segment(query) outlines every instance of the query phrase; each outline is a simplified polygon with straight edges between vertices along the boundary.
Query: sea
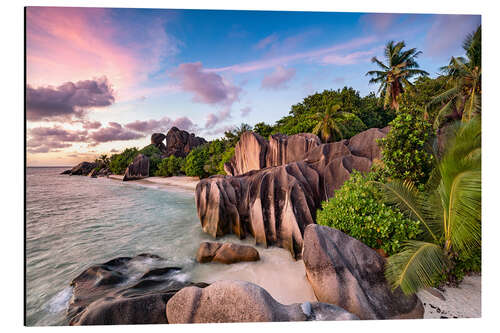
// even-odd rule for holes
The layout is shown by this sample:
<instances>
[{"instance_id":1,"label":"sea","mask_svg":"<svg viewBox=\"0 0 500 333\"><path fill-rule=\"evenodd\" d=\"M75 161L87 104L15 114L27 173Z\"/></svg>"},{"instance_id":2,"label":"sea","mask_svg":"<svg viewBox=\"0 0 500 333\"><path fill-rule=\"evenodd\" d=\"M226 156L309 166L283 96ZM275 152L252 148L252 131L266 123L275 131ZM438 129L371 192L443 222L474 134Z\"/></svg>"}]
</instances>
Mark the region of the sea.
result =
<instances>
[{"instance_id":1,"label":"sea","mask_svg":"<svg viewBox=\"0 0 500 333\"><path fill-rule=\"evenodd\" d=\"M289 304L317 300L305 276L304 266L301 260L295 261L286 250L275 247L264 248L256 245L262 259L257 262L231 264L197 264L195 258L200 242L214 240L211 236L203 232L197 216L193 191L176 187L136 182L124 182L107 178L60 175L67 168L45 167L29 167L26 171L26 209L25 232L26 265L25 278L26 326L68 325L66 310L72 295L71 281L89 266L105 262L117 257L126 256L132 257L142 253L156 254L166 259L169 265L183 268L179 275L182 280L210 283L222 279L245 280L262 286L276 299L284 304ZM241 241L231 234L216 240L255 245L252 236Z\"/></svg>"}]
</instances>

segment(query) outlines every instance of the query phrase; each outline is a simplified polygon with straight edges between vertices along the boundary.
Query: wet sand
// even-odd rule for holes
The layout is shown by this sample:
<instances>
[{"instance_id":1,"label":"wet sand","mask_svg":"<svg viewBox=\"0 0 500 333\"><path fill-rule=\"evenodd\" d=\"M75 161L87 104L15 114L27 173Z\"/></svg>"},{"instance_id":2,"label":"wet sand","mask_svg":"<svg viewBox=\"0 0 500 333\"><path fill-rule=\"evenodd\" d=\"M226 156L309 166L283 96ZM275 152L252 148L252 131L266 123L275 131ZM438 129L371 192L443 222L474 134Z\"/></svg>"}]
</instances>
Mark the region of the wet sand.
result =
<instances>
[{"instance_id":1,"label":"wet sand","mask_svg":"<svg viewBox=\"0 0 500 333\"><path fill-rule=\"evenodd\" d=\"M196 186L200 179L196 177L180 176L173 176L171 177L150 177L139 180L129 181L131 182L135 182L147 184L147 183L152 184L168 186L173 186L180 187L186 189L190 189L195 190ZM123 177L122 175L109 175L108 178L122 181Z\"/></svg>"}]
</instances>

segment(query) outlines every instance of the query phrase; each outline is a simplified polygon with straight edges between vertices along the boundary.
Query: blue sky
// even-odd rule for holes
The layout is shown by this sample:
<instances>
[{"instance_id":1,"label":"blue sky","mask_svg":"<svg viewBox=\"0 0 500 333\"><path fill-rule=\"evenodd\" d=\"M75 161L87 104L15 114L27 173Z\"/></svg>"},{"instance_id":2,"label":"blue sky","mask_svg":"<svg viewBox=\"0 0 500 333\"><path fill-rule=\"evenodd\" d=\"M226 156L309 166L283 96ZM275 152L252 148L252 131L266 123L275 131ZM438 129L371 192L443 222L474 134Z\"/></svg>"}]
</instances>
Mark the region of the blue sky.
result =
<instances>
[{"instance_id":1,"label":"blue sky","mask_svg":"<svg viewBox=\"0 0 500 333\"><path fill-rule=\"evenodd\" d=\"M381 59L384 45L389 40L404 40L408 47L415 47L423 52L417 62L434 77L451 56L463 55L461 45L463 38L480 24L480 16L464 15L427 15L296 12L118 9L29 7L27 14L27 67L28 165L51 165L72 164L99 154L148 144L150 135L155 131L166 132L173 124L209 139L222 136L224 131L243 122L253 125L261 120L271 124L288 113L291 107L313 92L352 86L364 95L378 88L368 84L367 71L374 68L370 61L374 55Z\"/></svg>"}]
</instances>

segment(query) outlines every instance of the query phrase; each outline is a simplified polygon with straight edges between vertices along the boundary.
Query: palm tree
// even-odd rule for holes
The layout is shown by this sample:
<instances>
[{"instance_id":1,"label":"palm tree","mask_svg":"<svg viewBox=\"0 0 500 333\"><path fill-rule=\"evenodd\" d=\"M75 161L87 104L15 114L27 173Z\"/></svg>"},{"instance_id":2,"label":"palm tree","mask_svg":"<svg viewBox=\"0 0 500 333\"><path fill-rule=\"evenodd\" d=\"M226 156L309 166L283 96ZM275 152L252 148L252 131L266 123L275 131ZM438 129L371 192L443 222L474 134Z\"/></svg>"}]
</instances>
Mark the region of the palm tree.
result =
<instances>
[{"instance_id":1,"label":"palm tree","mask_svg":"<svg viewBox=\"0 0 500 333\"><path fill-rule=\"evenodd\" d=\"M403 50L406 46L404 41L398 42L390 41L386 44L384 53L386 62L385 64L374 56L371 61L379 66L382 70L375 70L367 72L366 75L372 77L368 83L373 83L380 84L377 94L384 98L384 107L391 106L395 111L399 109L398 97L404 92L407 87L411 87L412 83L408 80L417 75L423 76L428 74L426 71L418 69L419 66L415 59L422 53L415 48Z\"/></svg>"},{"instance_id":2,"label":"palm tree","mask_svg":"<svg viewBox=\"0 0 500 333\"><path fill-rule=\"evenodd\" d=\"M444 117L449 120L457 120L470 121L474 114L480 113L481 105L481 26L479 26L475 32L468 35L463 43L463 47L466 52L467 58L461 57L452 57L449 64L441 68L443 74L449 77L449 82L452 86L452 88L433 98L428 106L438 105L442 105L434 121L434 127L438 129Z\"/></svg>"},{"instance_id":3,"label":"palm tree","mask_svg":"<svg viewBox=\"0 0 500 333\"><path fill-rule=\"evenodd\" d=\"M452 127L453 135L442 158L437 164L424 192L418 191L410 181L391 180L387 183L377 183L381 189L386 202L395 205L412 218L420 221L423 231L423 239L406 241L402 251L388 258L385 274L393 288L400 287L405 294L412 294L423 288L432 286L438 275L452 267L452 258L460 254L467 254L481 246L481 128L480 121L477 117L467 123L456 122Z\"/></svg>"},{"instance_id":4,"label":"palm tree","mask_svg":"<svg viewBox=\"0 0 500 333\"><path fill-rule=\"evenodd\" d=\"M317 125L313 128L312 133L317 135L321 138L323 142L329 142L330 140L334 139L336 134L338 138L342 139L344 134L346 130L344 126L341 122L348 113L340 111L340 105L331 103L326 104L326 100L324 106L315 109L318 111L314 113L311 117L311 119L318 121ZM321 111L317 109L322 109Z\"/></svg>"}]
</instances>

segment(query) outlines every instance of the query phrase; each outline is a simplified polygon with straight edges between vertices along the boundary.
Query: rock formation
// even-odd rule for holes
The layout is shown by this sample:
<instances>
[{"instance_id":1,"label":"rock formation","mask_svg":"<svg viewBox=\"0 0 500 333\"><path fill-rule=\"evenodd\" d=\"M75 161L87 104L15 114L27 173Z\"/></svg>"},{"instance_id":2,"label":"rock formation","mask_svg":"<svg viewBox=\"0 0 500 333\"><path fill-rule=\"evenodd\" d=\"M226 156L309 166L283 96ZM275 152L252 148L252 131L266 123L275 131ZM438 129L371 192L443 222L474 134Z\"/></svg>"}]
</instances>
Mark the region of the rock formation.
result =
<instances>
[{"instance_id":1,"label":"rock formation","mask_svg":"<svg viewBox=\"0 0 500 333\"><path fill-rule=\"evenodd\" d=\"M194 133L190 133L184 130L180 130L174 126L168 131L166 135L161 133L153 133L151 137L151 144L155 145L162 153L162 157L168 157L171 155L178 157L186 157L192 149L200 145L207 143L205 139L200 137L196 137ZM165 145L164 140L166 143Z\"/></svg>"},{"instance_id":2,"label":"rock formation","mask_svg":"<svg viewBox=\"0 0 500 333\"><path fill-rule=\"evenodd\" d=\"M318 302L286 305L281 304L262 288L252 283L241 281L218 281L205 288L199 288L195 286L184 288L178 292L167 302L166 313L169 323L220 323L243 322L265 322L323 320L353 320L358 318L354 315L337 306Z\"/></svg>"},{"instance_id":3,"label":"rock formation","mask_svg":"<svg viewBox=\"0 0 500 333\"><path fill-rule=\"evenodd\" d=\"M93 169L97 167L97 163L91 162L82 162L80 163L74 167L72 169L63 171L61 174L78 175L82 175L87 176Z\"/></svg>"},{"instance_id":4,"label":"rock formation","mask_svg":"<svg viewBox=\"0 0 500 333\"><path fill-rule=\"evenodd\" d=\"M204 138L196 137L192 132L191 134L184 130L180 130L176 127L172 127L166 135L166 148L165 152L166 156L174 155L177 157L186 157L192 149L207 142Z\"/></svg>"},{"instance_id":5,"label":"rock formation","mask_svg":"<svg viewBox=\"0 0 500 333\"><path fill-rule=\"evenodd\" d=\"M231 243L207 242L201 243L197 253L196 260L200 263L214 262L226 264L230 264L245 261L258 261L260 258L258 251L254 248L250 246L242 245Z\"/></svg>"},{"instance_id":6,"label":"rock formation","mask_svg":"<svg viewBox=\"0 0 500 333\"><path fill-rule=\"evenodd\" d=\"M302 249L302 236L307 225L314 223L316 212L322 202L333 196L335 190L340 188L353 170L369 172L373 160L381 158L376 139L385 136L386 129L371 129L360 133L348 140L333 143L321 144L316 136L308 134L301 134L288 137L281 135L271 136L269 143L257 134L249 132L244 133L236 146L234 159L225 165L226 171L235 176L215 176L201 180L197 185L195 198L198 214L203 230L215 237L231 233L243 238L248 235L252 235L258 244L280 246L290 251L295 258L300 257Z\"/></svg>"},{"instance_id":7,"label":"rock formation","mask_svg":"<svg viewBox=\"0 0 500 333\"><path fill-rule=\"evenodd\" d=\"M139 279L133 277L143 272L137 272L137 267L143 267L146 261L156 266L167 264L165 260L157 256L148 254L142 254L133 258L127 257L120 257L107 262L89 267L71 282L73 289L73 296L70 301L67 313L70 325L136 324L151 324L168 323L165 311L167 301L178 291L184 287L194 285L204 288L208 284L201 283L195 284L187 282L181 282L176 279L176 275L181 269L177 267L168 267L160 266L143 273Z\"/></svg>"},{"instance_id":8,"label":"rock formation","mask_svg":"<svg viewBox=\"0 0 500 333\"><path fill-rule=\"evenodd\" d=\"M356 315L361 319L398 319L423 318L424 308L417 296L405 296L399 288L393 292L384 277L384 268L385 260L372 249L361 242L349 236L338 230L324 226L311 225L306 228L304 235L303 260L306 270L306 275L319 301L337 305Z\"/></svg>"},{"instance_id":9,"label":"rock formation","mask_svg":"<svg viewBox=\"0 0 500 333\"><path fill-rule=\"evenodd\" d=\"M132 163L128 166L123 177L123 181L143 179L149 176L149 168L150 162L148 157L142 154L138 154L134 159Z\"/></svg>"},{"instance_id":10,"label":"rock formation","mask_svg":"<svg viewBox=\"0 0 500 333\"><path fill-rule=\"evenodd\" d=\"M271 166L277 166L297 161L303 160L306 153L321 144L320 139L315 135L307 133L303 133L289 136L278 134L270 136L268 141L258 134L249 131L242 134L238 143L236 144L234 156L230 162L226 163L225 168L226 172L231 175L240 175L253 170L259 170Z\"/></svg>"},{"instance_id":11,"label":"rock formation","mask_svg":"<svg viewBox=\"0 0 500 333\"><path fill-rule=\"evenodd\" d=\"M164 141L166 137L164 134L160 133L153 133L151 137L151 144L155 145L162 153L166 153L166 147L164 143L162 142Z\"/></svg>"},{"instance_id":12,"label":"rock formation","mask_svg":"<svg viewBox=\"0 0 500 333\"><path fill-rule=\"evenodd\" d=\"M105 167L100 168L96 167L88 174L88 176L93 178L100 177L105 177L111 174L111 172L109 168Z\"/></svg>"}]
</instances>

